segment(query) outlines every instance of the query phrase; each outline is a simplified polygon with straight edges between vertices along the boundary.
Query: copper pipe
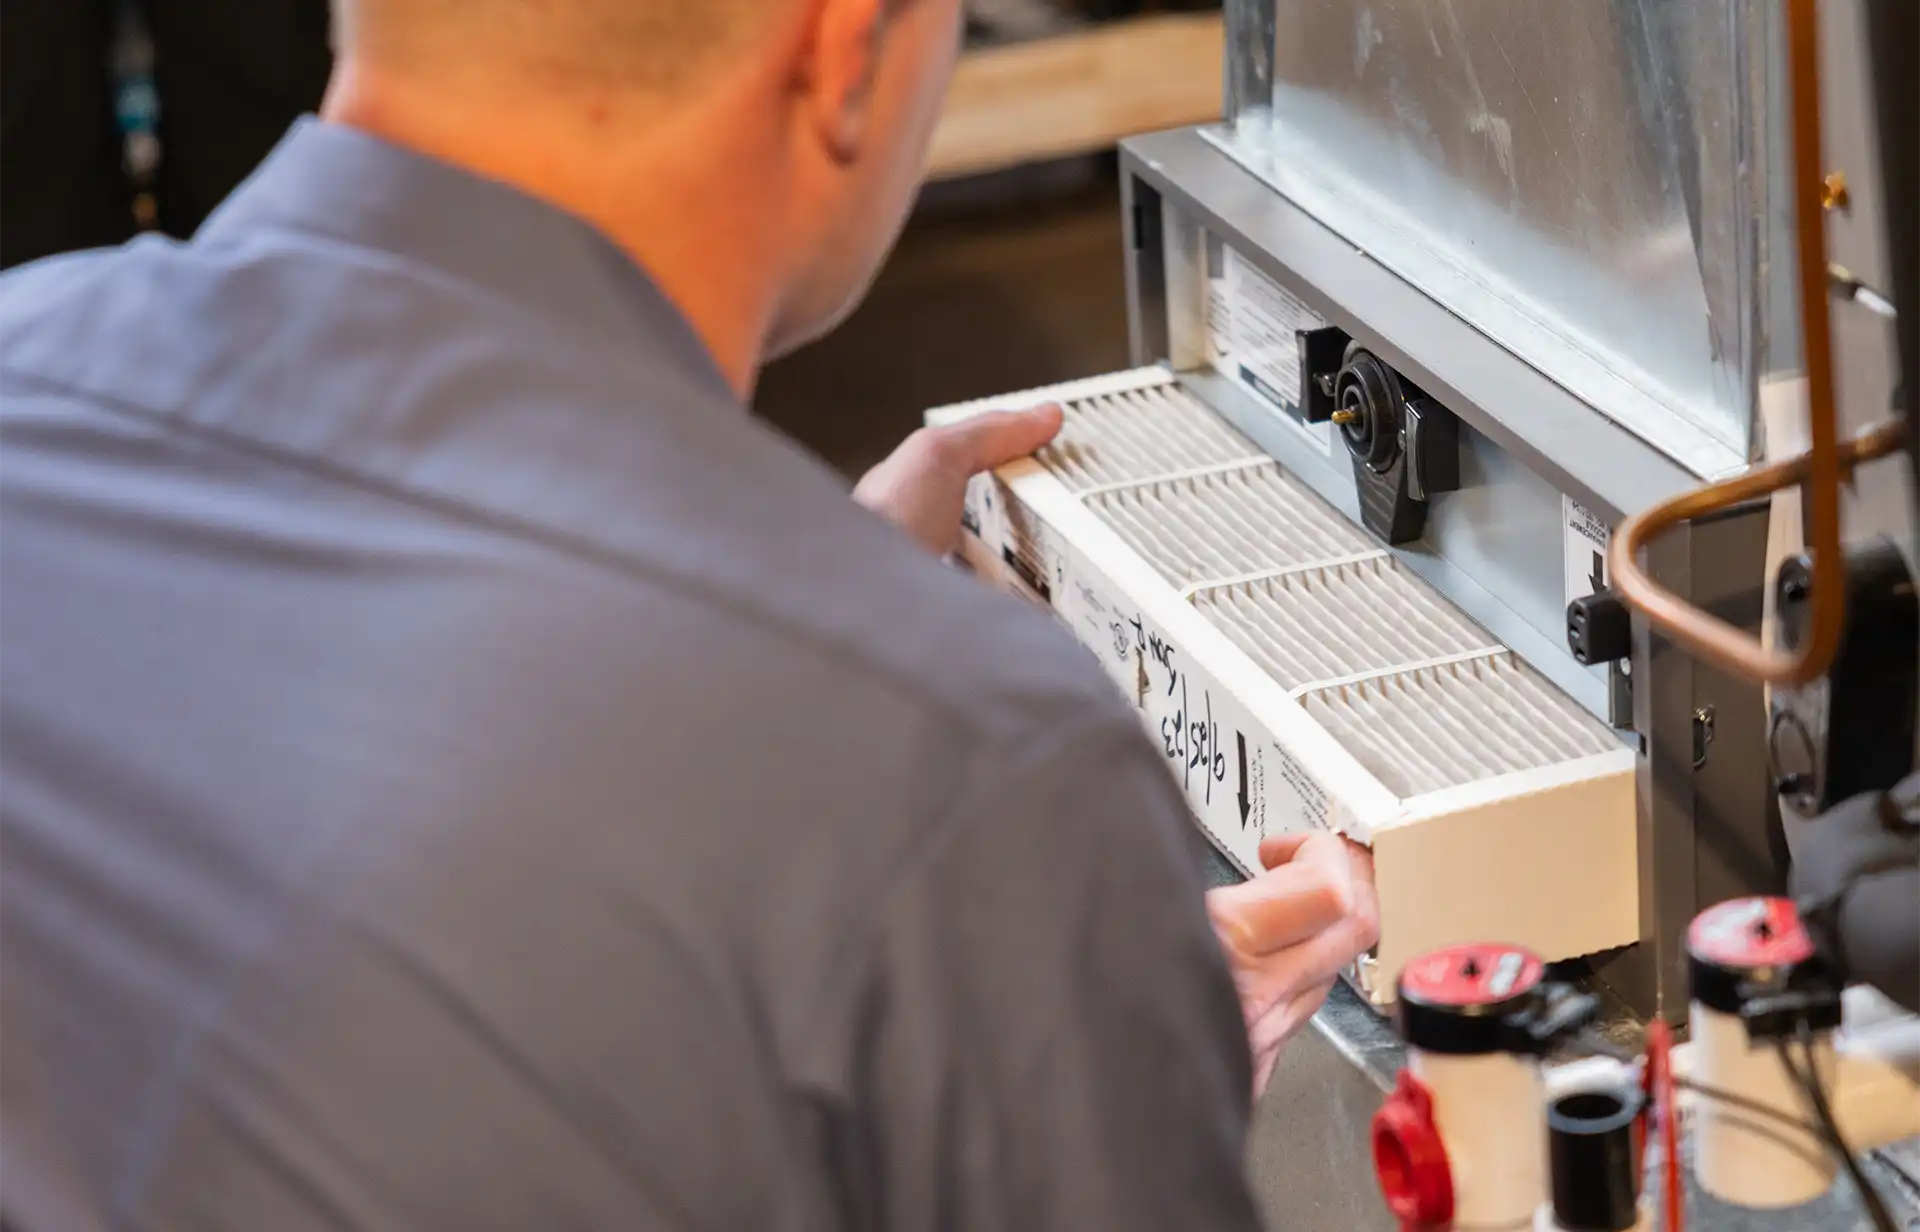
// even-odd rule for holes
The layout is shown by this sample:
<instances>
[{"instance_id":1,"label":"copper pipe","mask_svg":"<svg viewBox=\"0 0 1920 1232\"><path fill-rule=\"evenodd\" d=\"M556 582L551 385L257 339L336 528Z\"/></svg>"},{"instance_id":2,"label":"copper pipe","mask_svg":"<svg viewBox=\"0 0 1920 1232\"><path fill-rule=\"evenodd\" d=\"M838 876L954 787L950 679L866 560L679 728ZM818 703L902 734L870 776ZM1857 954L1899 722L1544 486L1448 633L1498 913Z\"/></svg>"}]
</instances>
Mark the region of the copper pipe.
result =
<instances>
[{"instance_id":1,"label":"copper pipe","mask_svg":"<svg viewBox=\"0 0 1920 1232\"><path fill-rule=\"evenodd\" d=\"M1793 139L1793 173L1801 318L1807 374L1810 450L1800 457L1753 470L1673 499L1628 518L1613 538L1608 559L1612 585L1618 596L1677 645L1739 676L1773 685L1796 686L1815 680L1829 669L1838 649L1845 618L1845 588L1841 570L1840 486L1842 465L1834 397L1825 242L1816 0L1786 0ZM1781 653L1658 586L1638 564L1641 551L1658 533L1675 525L1773 492L1798 481L1804 494L1811 552L1811 617L1805 641L1794 655ZM1899 434L1889 425L1849 444L1847 466L1899 447Z\"/></svg>"},{"instance_id":2,"label":"copper pipe","mask_svg":"<svg viewBox=\"0 0 1920 1232\"><path fill-rule=\"evenodd\" d=\"M1608 565L1613 586L1619 591L1624 580L1639 592L1627 601L1688 651L1751 678L1776 683L1803 683L1793 675L1806 653L1791 657L1765 648L1757 640L1650 582L1635 562L1641 549L1660 533L1679 523L1726 509L1797 484L1805 484L1813 471L1811 453L1747 471L1714 485L1691 491L1628 519L1611 540ZM1904 424L1890 420L1838 446L1837 472L1848 477L1859 464L1898 452L1904 447ZM1812 672L1817 677L1831 661L1831 650L1827 662ZM1816 586L1820 557L1814 557ZM1757 655L1757 662L1742 656Z\"/></svg>"}]
</instances>

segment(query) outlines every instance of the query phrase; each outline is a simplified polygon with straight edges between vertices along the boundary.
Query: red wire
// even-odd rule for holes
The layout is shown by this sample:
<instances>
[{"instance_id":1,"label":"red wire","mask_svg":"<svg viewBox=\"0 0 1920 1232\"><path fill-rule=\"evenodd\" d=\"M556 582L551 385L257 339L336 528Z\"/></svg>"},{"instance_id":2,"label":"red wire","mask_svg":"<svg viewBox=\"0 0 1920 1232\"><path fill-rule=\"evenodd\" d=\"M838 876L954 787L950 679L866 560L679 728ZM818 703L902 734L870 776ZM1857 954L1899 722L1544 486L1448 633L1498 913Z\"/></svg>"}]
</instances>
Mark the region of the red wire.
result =
<instances>
[{"instance_id":1,"label":"red wire","mask_svg":"<svg viewBox=\"0 0 1920 1232\"><path fill-rule=\"evenodd\" d=\"M1672 1067L1672 1036L1666 1022L1657 1020L1649 1026L1647 1037L1647 1081L1651 1114L1661 1134L1663 1157L1663 1200L1665 1207L1664 1232L1684 1232L1684 1197L1678 1129L1678 1106L1675 1078ZM1643 1169L1645 1151L1650 1145L1650 1133L1643 1145Z\"/></svg>"}]
</instances>

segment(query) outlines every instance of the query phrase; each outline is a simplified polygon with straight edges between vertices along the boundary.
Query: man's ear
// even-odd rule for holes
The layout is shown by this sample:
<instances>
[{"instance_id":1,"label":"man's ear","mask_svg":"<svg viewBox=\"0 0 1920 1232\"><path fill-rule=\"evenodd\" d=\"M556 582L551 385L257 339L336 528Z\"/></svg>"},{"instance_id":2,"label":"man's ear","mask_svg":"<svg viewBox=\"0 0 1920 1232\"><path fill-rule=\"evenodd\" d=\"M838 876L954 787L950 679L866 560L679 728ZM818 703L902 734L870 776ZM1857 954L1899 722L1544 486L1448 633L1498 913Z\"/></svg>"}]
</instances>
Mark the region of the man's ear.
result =
<instances>
[{"instance_id":1,"label":"man's ear","mask_svg":"<svg viewBox=\"0 0 1920 1232\"><path fill-rule=\"evenodd\" d=\"M809 70L807 78L814 122L827 151L839 162L852 162L864 148L871 120L871 101L892 0L815 0Z\"/></svg>"}]
</instances>

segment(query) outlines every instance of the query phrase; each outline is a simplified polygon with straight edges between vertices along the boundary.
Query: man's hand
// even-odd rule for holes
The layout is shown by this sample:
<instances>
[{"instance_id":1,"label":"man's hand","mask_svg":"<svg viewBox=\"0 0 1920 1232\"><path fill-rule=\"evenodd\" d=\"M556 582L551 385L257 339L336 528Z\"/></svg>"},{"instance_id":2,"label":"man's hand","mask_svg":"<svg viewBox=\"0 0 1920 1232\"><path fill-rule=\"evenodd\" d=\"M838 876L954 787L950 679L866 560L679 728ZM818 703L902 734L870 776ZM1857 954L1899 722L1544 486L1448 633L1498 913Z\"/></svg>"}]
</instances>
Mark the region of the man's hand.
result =
<instances>
[{"instance_id":1,"label":"man's hand","mask_svg":"<svg viewBox=\"0 0 1920 1232\"><path fill-rule=\"evenodd\" d=\"M942 557L957 548L967 483L973 476L1033 453L1053 439L1061 427L1062 411L1051 405L1030 410L986 412L946 426L922 428L859 481L852 495L856 501L905 530L929 550Z\"/></svg>"},{"instance_id":2,"label":"man's hand","mask_svg":"<svg viewBox=\"0 0 1920 1232\"><path fill-rule=\"evenodd\" d=\"M1319 1008L1342 970L1378 941L1378 912L1370 851L1330 833L1289 834L1263 840L1259 853L1265 872L1243 884L1212 890L1207 907L1238 988L1254 1060L1256 1097L1264 1089L1280 1047Z\"/></svg>"},{"instance_id":3,"label":"man's hand","mask_svg":"<svg viewBox=\"0 0 1920 1232\"><path fill-rule=\"evenodd\" d=\"M1316 833L1288 835L1264 840L1259 853L1266 872L1241 885L1213 890L1208 897L1209 912L1238 987L1255 1063L1256 1093L1264 1088L1280 1045L1315 1013L1341 972L1377 941L1378 913L1369 851L1336 836ZM966 487L973 476L1034 452L1053 439L1063 422L1060 408L1050 405L1026 411L984 413L950 425L919 430L858 482L853 499L901 527L932 552L943 556L957 546Z\"/></svg>"}]
</instances>

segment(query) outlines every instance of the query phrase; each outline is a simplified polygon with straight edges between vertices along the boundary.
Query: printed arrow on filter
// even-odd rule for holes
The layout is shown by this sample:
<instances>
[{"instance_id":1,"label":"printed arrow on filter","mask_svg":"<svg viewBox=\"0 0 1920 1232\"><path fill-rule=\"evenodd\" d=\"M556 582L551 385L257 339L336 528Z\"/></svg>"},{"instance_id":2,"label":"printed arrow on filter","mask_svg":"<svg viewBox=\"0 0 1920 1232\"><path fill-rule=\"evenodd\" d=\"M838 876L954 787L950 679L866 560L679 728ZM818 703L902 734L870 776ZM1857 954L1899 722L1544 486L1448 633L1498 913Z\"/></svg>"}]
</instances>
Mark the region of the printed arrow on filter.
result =
<instances>
[{"instance_id":1,"label":"printed arrow on filter","mask_svg":"<svg viewBox=\"0 0 1920 1232\"><path fill-rule=\"evenodd\" d=\"M1243 829L1246 828L1250 814L1250 808L1246 738L1243 732L1236 732L1239 773L1238 804Z\"/></svg>"}]
</instances>

